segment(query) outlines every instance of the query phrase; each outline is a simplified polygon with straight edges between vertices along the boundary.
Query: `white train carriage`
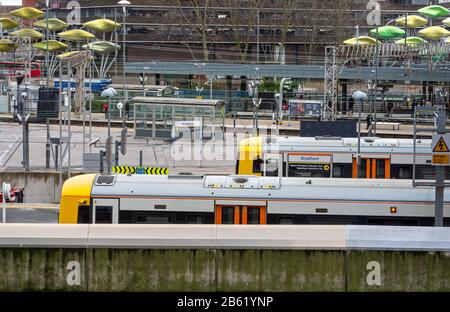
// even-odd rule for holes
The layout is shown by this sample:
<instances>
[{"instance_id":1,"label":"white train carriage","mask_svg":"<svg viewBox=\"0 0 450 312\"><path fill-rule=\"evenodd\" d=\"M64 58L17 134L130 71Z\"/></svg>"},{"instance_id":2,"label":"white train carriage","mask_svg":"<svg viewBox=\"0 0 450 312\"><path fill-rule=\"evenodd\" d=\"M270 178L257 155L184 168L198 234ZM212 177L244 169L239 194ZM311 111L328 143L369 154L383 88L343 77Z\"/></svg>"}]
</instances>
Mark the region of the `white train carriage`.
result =
<instances>
[{"instance_id":1,"label":"white train carriage","mask_svg":"<svg viewBox=\"0 0 450 312\"><path fill-rule=\"evenodd\" d=\"M410 180L374 180L290 178L243 176L192 176L188 175L168 176L124 175L95 175L91 174L74 177L65 182L62 192L59 221L63 223L135 223L168 224L172 223L219 224L347 224L398 225L432 225L434 220L434 204L435 192L433 187L421 187L413 188ZM446 225L450 224L450 191L445 191L444 215Z\"/></svg>"},{"instance_id":2,"label":"white train carriage","mask_svg":"<svg viewBox=\"0 0 450 312\"><path fill-rule=\"evenodd\" d=\"M246 175L301 177L356 178L358 174L357 160L358 156L358 138L322 137L263 136L245 139L240 142L236 173ZM359 168L359 177L371 179L413 179L414 150L416 154L416 179L434 179L434 169L431 165L431 140L427 139L416 140L416 148L414 148L414 139L392 139L372 137L363 137L360 141L361 164ZM450 166L446 171L447 179L450 179Z\"/></svg>"}]
</instances>

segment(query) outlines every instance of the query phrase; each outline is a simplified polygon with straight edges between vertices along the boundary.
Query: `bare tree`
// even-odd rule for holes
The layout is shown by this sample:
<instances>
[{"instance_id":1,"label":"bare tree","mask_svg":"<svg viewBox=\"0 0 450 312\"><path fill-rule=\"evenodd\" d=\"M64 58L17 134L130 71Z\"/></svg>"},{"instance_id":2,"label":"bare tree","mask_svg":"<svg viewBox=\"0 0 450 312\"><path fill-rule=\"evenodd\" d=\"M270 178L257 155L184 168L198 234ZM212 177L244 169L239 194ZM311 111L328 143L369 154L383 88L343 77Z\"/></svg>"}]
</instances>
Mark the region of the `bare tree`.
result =
<instances>
[{"instance_id":1,"label":"bare tree","mask_svg":"<svg viewBox=\"0 0 450 312\"><path fill-rule=\"evenodd\" d=\"M207 61L209 58L208 35L209 33L210 22L213 17L214 13L211 8L214 6L214 0L190 0L186 1L178 0L178 3L180 7L181 13L185 19L192 27L195 31L200 37L202 46L203 60ZM193 11L188 16L183 8L183 3L187 3Z\"/></svg>"},{"instance_id":2,"label":"bare tree","mask_svg":"<svg viewBox=\"0 0 450 312\"><path fill-rule=\"evenodd\" d=\"M225 6L229 7L232 31L236 49L240 52L240 60L244 62L248 61L249 55L249 49L251 42L254 38L257 31L256 27L259 11L263 7L267 0L250 0L246 1L236 0L224 0Z\"/></svg>"}]
</instances>

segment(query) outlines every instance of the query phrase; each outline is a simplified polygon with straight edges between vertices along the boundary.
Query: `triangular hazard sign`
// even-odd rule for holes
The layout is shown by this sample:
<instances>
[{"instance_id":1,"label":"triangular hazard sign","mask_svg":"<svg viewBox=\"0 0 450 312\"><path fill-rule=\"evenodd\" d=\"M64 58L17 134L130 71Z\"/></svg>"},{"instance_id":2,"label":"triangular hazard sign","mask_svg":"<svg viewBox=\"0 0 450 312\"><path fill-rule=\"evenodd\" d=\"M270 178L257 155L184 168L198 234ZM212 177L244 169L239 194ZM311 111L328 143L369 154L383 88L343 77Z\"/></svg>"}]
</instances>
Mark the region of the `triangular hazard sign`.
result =
<instances>
[{"instance_id":1,"label":"triangular hazard sign","mask_svg":"<svg viewBox=\"0 0 450 312\"><path fill-rule=\"evenodd\" d=\"M433 152L449 152L449 149L444 139L441 137L435 146L433 150Z\"/></svg>"}]
</instances>

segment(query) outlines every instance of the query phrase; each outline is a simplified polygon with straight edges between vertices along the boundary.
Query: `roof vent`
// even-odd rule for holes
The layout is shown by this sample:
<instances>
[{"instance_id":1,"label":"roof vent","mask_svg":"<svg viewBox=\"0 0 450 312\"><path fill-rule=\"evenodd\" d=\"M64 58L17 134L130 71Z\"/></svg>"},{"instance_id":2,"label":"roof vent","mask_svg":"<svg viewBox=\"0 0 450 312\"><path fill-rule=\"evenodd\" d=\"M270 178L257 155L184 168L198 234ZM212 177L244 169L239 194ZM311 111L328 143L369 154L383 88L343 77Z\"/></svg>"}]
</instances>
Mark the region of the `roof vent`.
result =
<instances>
[{"instance_id":1,"label":"roof vent","mask_svg":"<svg viewBox=\"0 0 450 312\"><path fill-rule=\"evenodd\" d=\"M98 176L97 177L95 183L97 185L113 185L115 182L116 175L100 175Z\"/></svg>"},{"instance_id":2,"label":"roof vent","mask_svg":"<svg viewBox=\"0 0 450 312\"><path fill-rule=\"evenodd\" d=\"M236 183L243 184L248 182L248 178L240 177L235 177L234 179L233 177L233 182Z\"/></svg>"}]
</instances>

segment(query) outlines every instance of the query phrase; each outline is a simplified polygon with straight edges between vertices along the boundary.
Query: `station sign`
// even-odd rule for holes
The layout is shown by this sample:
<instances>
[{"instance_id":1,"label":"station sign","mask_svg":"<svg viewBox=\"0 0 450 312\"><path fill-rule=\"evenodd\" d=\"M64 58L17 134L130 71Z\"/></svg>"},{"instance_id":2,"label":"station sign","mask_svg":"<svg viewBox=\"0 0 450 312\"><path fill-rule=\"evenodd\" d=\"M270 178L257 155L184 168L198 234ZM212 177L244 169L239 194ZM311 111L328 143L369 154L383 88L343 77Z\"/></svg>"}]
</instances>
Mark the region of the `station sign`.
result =
<instances>
[{"instance_id":1,"label":"station sign","mask_svg":"<svg viewBox=\"0 0 450 312\"><path fill-rule=\"evenodd\" d=\"M439 166L450 166L450 134L434 134L432 137L432 165Z\"/></svg>"},{"instance_id":2,"label":"station sign","mask_svg":"<svg viewBox=\"0 0 450 312\"><path fill-rule=\"evenodd\" d=\"M297 154L293 155L289 155L288 162L288 168L289 172L315 172L325 174L323 175L329 176L331 171L331 155L320 155Z\"/></svg>"}]
</instances>

